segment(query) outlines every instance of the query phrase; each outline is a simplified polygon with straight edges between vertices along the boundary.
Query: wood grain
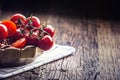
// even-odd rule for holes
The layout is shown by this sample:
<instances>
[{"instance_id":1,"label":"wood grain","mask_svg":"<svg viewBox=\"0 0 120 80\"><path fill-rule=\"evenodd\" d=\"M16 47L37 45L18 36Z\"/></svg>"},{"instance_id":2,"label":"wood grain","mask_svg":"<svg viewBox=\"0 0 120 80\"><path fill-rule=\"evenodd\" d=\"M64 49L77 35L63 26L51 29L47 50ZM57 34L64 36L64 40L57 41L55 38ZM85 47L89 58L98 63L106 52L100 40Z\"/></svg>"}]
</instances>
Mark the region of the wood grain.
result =
<instances>
[{"instance_id":1,"label":"wood grain","mask_svg":"<svg viewBox=\"0 0 120 80\"><path fill-rule=\"evenodd\" d=\"M48 14L32 13L37 16L41 19L41 22L45 23L47 20L47 23L52 25L55 27L56 31L55 40L56 44L67 45L69 45L75 47L76 51L75 54L65 58L58 60L29 71L23 73L6 79L4 80L119 80L120 78L120 53L119 54L120 48L120 22L114 22L109 20L91 19L80 18L73 16L68 16L53 14ZM3 12L5 13L2 13L1 17L5 19L7 19L14 13L8 13L10 14ZM29 16L30 14L26 12L27 13L24 12L25 15Z\"/></svg>"}]
</instances>

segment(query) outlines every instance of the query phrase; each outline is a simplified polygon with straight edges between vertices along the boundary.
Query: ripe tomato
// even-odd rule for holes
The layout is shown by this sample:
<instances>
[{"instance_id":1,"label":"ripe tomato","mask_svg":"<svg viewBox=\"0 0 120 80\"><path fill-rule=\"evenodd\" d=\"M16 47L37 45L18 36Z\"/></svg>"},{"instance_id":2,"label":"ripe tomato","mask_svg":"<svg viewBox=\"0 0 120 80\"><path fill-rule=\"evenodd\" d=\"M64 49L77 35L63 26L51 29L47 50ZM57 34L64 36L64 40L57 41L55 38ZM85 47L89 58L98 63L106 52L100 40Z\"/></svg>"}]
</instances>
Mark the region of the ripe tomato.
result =
<instances>
[{"instance_id":1,"label":"ripe tomato","mask_svg":"<svg viewBox=\"0 0 120 80\"><path fill-rule=\"evenodd\" d=\"M10 44L11 43L12 43L19 39L24 37L24 34L22 34L19 28L18 28L14 34L13 36L9 37Z\"/></svg>"},{"instance_id":2,"label":"ripe tomato","mask_svg":"<svg viewBox=\"0 0 120 80\"><path fill-rule=\"evenodd\" d=\"M4 24L7 28L8 30L8 37L12 36L12 34L13 36L16 31L16 27L15 23L11 22L13 21L7 20L5 20L0 23Z\"/></svg>"},{"instance_id":3,"label":"ripe tomato","mask_svg":"<svg viewBox=\"0 0 120 80\"><path fill-rule=\"evenodd\" d=\"M53 45L54 42L53 41L52 37L48 35L45 35L43 38L38 40L37 46L41 49L45 51L50 49Z\"/></svg>"},{"instance_id":4,"label":"ripe tomato","mask_svg":"<svg viewBox=\"0 0 120 80\"><path fill-rule=\"evenodd\" d=\"M5 39L8 35L8 31L6 26L2 24L0 24L0 39Z\"/></svg>"},{"instance_id":5,"label":"ripe tomato","mask_svg":"<svg viewBox=\"0 0 120 80\"><path fill-rule=\"evenodd\" d=\"M28 17L25 23L25 24L28 28L28 30L31 30L33 26L34 27L39 28L40 28L40 24L41 26L39 18L35 16L30 16L32 17ZM32 26L32 27L31 27L31 26Z\"/></svg>"},{"instance_id":6,"label":"ripe tomato","mask_svg":"<svg viewBox=\"0 0 120 80\"><path fill-rule=\"evenodd\" d=\"M37 46L38 38L37 40L38 35L36 35L35 31L33 34L29 36L30 35L26 35L25 37L27 42L27 45L32 45Z\"/></svg>"},{"instance_id":7,"label":"ripe tomato","mask_svg":"<svg viewBox=\"0 0 120 80\"><path fill-rule=\"evenodd\" d=\"M25 24L26 21L26 17L23 15L19 13L16 13L16 14L12 15L12 17L9 19L12 21L17 25L17 28L19 28L19 27L24 27L24 25L23 24ZM22 21L22 23L20 21ZM22 23L24 23L22 24Z\"/></svg>"},{"instance_id":8,"label":"ripe tomato","mask_svg":"<svg viewBox=\"0 0 120 80\"><path fill-rule=\"evenodd\" d=\"M26 44L26 38L21 38L19 39L10 45L13 47L19 48L23 48Z\"/></svg>"},{"instance_id":9,"label":"ripe tomato","mask_svg":"<svg viewBox=\"0 0 120 80\"><path fill-rule=\"evenodd\" d=\"M53 37L55 33L55 29L51 26L53 25L48 25L42 29L44 30L48 33L49 33L51 37Z\"/></svg>"}]
</instances>

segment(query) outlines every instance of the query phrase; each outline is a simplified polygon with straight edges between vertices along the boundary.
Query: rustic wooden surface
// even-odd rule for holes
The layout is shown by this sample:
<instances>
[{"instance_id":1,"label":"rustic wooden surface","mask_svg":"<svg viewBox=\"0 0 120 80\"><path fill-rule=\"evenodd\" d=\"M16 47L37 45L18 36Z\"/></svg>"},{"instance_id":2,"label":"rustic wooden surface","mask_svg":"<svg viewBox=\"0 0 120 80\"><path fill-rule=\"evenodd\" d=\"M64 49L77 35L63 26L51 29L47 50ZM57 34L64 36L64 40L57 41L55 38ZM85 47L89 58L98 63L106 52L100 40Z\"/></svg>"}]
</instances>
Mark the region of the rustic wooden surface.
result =
<instances>
[{"instance_id":1,"label":"rustic wooden surface","mask_svg":"<svg viewBox=\"0 0 120 80\"><path fill-rule=\"evenodd\" d=\"M4 80L120 80L120 22L118 21L114 21L98 19L88 19L72 16L65 16L54 14L47 14L33 13L33 15L37 16L42 20L40 21L44 23L47 21L48 24L52 24L55 28L56 29L56 33L55 38L56 44L67 45L69 45L75 47L76 51L75 54L65 58L58 60L29 71L11 77ZM6 12L0 12L0 20L7 19L14 13ZM24 15L29 16L30 16L30 13L24 12Z\"/></svg>"}]
</instances>

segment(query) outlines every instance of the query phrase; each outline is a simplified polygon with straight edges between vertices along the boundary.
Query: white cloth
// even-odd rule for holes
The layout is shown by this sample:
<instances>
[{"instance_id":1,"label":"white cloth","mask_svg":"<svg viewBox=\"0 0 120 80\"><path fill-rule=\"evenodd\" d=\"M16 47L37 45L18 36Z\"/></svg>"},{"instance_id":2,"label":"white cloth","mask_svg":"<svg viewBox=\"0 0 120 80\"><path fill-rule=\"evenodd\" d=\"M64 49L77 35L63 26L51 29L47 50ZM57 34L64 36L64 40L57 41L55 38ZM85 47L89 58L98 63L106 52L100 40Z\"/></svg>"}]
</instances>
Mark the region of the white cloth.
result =
<instances>
[{"instance_id":1,"label":"white cloth","mask_svg":"<svg viewBox=\"0 0 120 80\"><path fill-rule=\"evenodd\" d=\"M70 46L60 45L56 45L56 44L52 47L53 48L49 50L44 52L43 54L39 56L32 62L28 64L20 66L5 68L0 68L0 79L6 78L20 73L27 71L31 69L33 69L40 66L45 64L56 60L72 54L75 52L75 48L74 48Z\"/></svg>"}]
</instances>

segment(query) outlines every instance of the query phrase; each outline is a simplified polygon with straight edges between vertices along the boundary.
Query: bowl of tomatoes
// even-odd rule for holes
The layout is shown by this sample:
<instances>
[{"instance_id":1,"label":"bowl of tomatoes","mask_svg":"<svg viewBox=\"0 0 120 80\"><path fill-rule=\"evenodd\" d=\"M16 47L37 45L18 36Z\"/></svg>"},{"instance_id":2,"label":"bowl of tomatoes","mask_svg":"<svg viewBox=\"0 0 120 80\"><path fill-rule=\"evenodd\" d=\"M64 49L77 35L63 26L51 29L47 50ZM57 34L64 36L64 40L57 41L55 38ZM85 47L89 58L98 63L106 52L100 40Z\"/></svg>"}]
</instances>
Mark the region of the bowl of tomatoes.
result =
<instances>
[{"instance_id":1,"label":"bowl of tomatoes","mask_svg":"<svg viewBox=\"0 0 120 80\"><path fill-rule=\"evenodd\" d=\"M28 63L32 61L38 56L42 54L43 52L48 50L51 49L54 44L54 40L55 30L52 25L44 24L41 23L39 18L35 16L31 16L26 18L23 14L18 13L11 15L10 19L6 20L4 20L0 21L0 65L3 66L13 65L24 64Z\"/></svg>"}]
</instances>

